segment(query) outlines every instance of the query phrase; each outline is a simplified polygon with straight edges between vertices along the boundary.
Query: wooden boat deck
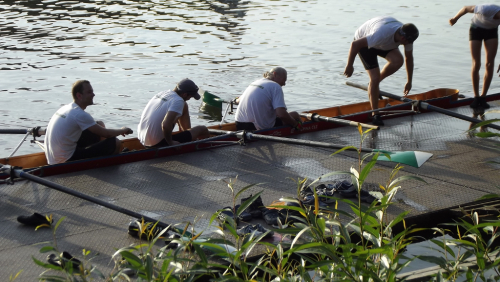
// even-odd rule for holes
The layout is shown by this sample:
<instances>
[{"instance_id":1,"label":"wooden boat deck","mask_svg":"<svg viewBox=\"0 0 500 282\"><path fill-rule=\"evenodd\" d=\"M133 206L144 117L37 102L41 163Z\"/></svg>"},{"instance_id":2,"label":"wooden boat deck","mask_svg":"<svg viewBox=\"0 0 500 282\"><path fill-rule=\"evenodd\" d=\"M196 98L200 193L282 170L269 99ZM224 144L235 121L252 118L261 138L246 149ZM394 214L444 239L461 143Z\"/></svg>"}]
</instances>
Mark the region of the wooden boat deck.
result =
<instances>
[{"instance_id":1,"label":"wooden boat deck","mask_svg":"<svg viewBox=\"0 0 500 282\"><path fill-rule=\"evenodd\" d=\"M283 196L295 197L296 185L292 180L301 177L315 178L330 171L347 171L358 162L352 151L331 157L332 150L260 141L243 146L231 146L164 158L130 163L80 172L47 177L47 179L100 199L168 223L195 222L196 229L201 230L207 227L209 217L218 209L231 205L231 192L223 180L233 179L238 175L237 189L253 183L264 183L251 189L245 196L263 190L263 202L267 205ZM409 181L403 182L395 203L389 210L393 216L405 210L410 211L410 216L422 214L470 202L486 194L499 192L496 186L500 185L500 166L485 162L500 159L498 153L489 148L493 141L471 137L466 133L470 123L435 113L427 113L418 115L385 120L386 126L365 141L365 147L392 150L414 150L431 152L435 155L420 168L405 166L398 175L416 175L428 182ZM40 185L26 181L19 181L15 185L0 185L0 210L2 227L0 231L0 280L7 281L9 276L23 270L18 281L34 281L43 270L32 261L31 256L44 261L47 254L39 254L40 242L50 241L52 237L50 229L39 229L23 226L16 221L17 216L38 212L44 214L53 214L56 221L62 217L67 217L57 231L58 247L82 259L82 249L90 250L94 254L101 254L91 262L107 275L114 265L110 258L115 249L139 242L126 233L130 217ZM298 138L348 145L360 144L357 129L351 126L294 136ZM372 171L367 182L367 188L374 191L378 183L385 183L395 163L379 162ZM472 116L472 110L468 107L452 109L462 114ZM500 109L500 101L492 101L492 109ZM324 183L331 183L336 179L330 176ZM499 118L498 114L489 114L487 118Z\"/></svg>"}]
</instances>

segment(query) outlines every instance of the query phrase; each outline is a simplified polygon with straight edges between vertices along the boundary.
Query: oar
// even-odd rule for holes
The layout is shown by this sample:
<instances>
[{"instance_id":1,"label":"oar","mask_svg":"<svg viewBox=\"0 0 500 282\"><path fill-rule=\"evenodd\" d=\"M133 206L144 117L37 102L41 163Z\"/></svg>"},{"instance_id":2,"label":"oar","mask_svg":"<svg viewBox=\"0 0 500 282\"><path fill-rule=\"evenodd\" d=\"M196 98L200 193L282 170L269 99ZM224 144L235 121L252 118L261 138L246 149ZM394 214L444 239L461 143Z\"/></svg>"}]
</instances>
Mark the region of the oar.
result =
<instances>
[{"instance_id":1,"label":"oar","mask_svg":"<svg viewBox=\"0 0 500 282\"><path fill-rule=\"evenodd\" d=\"M0 129L0 134L31 134L36 133L34 134L36 137L40 137L40 136L45 134L45 130L40 128L41 127L33 127L35 128L27 129L9 129L11 128L4 129Z\"/></svg>"},{"instance_id":2,"label":"oar","mask_svg":"<svg viewBox=\"0 0 500 282\"><path fill-rule=\"evenodd\" d=\"M99 205L124 214L128 215L137 219L143 219L148 222L157 222L157 220L141 214L132 211L109 203L82 193L71 189L61 185L36 176L30 174L16 167L13 167L9 165L0 165L0 171L4 171L12 176L26 179L54 189L59 191L94 203ZM193 235L187 231L184 231L168 224L158 221L157 225L164 228L168 228L180 234L184 234L190 237Z\"/></svg>"},{"instance_id":3,"label":"oar","mask_svg":"<svg viewBox=\"0 0 500 282\"><path fill-rule=\"evenodd\" d=\"M353 126L357 127L359 123L362 127L374 129L378 130L379 126L372 125L353 121L347 120L331 117L322 116L315 113L300 113L299 115L312 121L321 121L328 122Z\"/></svg>"},{"instance_id":4,"label":"oar","mask_svg":"<svg viewBox=\"0 0 500 282\"><path fill-rule=\"evenodd\" d=\"M482 122L481 120L470 117L460 114L454 112L431 105L423 101L418 101L396 95L382 91L380 91L380 95L385 96L392 99L401 101L405 102L409 102L418 103L422 108L426 110L438 112L443 114L474 123ZM356 87L364 90L368 90L367 86L347 81L346 84L350 86ZM490 127L495 129L500 130L500 126L493 124L487 124L486 127Z\"/></svg>"},{"instance_id":5,"label":"oar","mask_svg":"<svg viewBox=\"0 0 500 282\"><path fill-rule=\"evenodd\" d=\"M367 153L378 152L390 155L390 160L381 154L377 160L396 162L409 165L418 168L434 154L417 151L398 151L394 152L376 149L361 148L361 151ZM292 144L334 149L343 149L345 146L329 143L306 140L301 140L297 139L280 137L256 134L244 131L237 131L236 136L244 141L250 140L262 140ZM228 134L229 131L209 129L209 132L213 134ZM352 148L351 150L356 150Z\"/></svg>"}]
</instances>

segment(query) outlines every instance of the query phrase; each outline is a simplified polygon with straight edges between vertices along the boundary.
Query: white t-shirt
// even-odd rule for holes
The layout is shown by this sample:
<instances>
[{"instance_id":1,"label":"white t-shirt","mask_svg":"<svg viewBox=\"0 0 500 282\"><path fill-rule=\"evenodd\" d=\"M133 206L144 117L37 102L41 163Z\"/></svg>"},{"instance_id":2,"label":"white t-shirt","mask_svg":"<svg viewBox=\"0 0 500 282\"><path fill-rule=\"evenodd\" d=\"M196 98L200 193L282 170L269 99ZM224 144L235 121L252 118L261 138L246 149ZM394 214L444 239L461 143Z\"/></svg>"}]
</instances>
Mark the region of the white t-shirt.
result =
<instances>
[{"instance_id":1,"label":"white t-shirt","mask_svg":"<svg viewBox=\"0 0 500 282\"><path fill-rule=\"evenodd\" d=\"M483 4L481 5L476 5L474 9L474 15L471 21L473 25L486 29L492 29L497 28L500 24L500 19L493 19L494 15L500 11L500 6L495 5L491 4Z\"/></svg>"},{"instance_id":2,"label":"white t-shirt","mask_svg":"<svg viewBox=\"0 0 500 282\"><path fill-rule=\"evenodd\" d=\"M138 137L141 143L145 146L154 146L164 139L164 136L162 128L162 123L168 111L172 111L177 113L177 119L181 116L183 112L185 101L175 92L171 90L167 90L156 94L148 103L142 113L138 128Z\"/></svg>"},{"instance_id":3,"label":"white t-shirt","mask_svg":"<svg viewBox=\"0 0 500 282\"><path fill-rule=\"evenodd\" d=\"M266 78L262 78L255 81L248 86L239 99L239 104L235 116L235 120L239 122L252 122L257 129L271 128L274 126L276 118L276 109L280 107L286 108L282 87L277 83Z\"/></svg>"},{"instance_id":4,"label":"white t-shirt","mask_svg":"<svg viewBox=\"0 0 500 282\"><path fill-rule=\"evenodd\" d=\"M96 124L96 123L92 116L79 107L76 103L71 103L62 107L54 114L50 120L46 131L45 140L45 154L49 164L56 164L66 162L74 153L77 146L77 143L83 131Z\"/></svg>"},{"instance_id":5,"label":"white t-shirt","mask_svg":"<svg viewBox=\"0 0 500 282\"><path fill-rule=\"evenodd\" d=\"M369 20L362 25L357 29L355 33L354 40L356 40L365 37L367 38L368 48L373 48L386 51L398 48L400 43L394 41L394 37L395 33L403 24L392 17L387 16L385 17L377 17ZM404 45L405 51L413 51L413 44Z\"/></svg>"}]
</instances>

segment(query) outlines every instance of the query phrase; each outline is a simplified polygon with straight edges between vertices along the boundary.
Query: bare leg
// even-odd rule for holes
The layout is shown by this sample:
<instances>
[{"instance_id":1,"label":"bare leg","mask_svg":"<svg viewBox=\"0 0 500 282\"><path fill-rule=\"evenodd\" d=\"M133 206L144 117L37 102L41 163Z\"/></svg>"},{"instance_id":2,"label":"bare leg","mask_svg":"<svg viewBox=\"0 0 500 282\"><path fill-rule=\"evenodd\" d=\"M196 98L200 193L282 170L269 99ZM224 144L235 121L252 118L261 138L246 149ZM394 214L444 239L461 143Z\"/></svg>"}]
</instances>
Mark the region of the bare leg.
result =
<instances>
[{"instance_id":1,"label":"bare leg","mask_svg":"<svg viewBox=\"0 0 500 282\"><path fill-rule=\"evenodd\" d=\"M369 76L370 81L368 87L368 94L370 103L372 110L374 110L378 109L379 91L380 77L381 79L380 68L375 68L373 69L367 70L367 72Z\"/></svg>"},{"instance_id":2,"label":"bare leg","mask_svg":"<svg viewBox=\"0 0 500 282\"><path fill-rule=\"evenodd\" d=\"M390 52L389 52L385 58L387 61L380 74L380 81L391 75L401 68L404 62L404 59L399 49L395 49Z\"/></svg>"},{"instance_id":3,"label":"bare leg","mask_svg":"<svg viewBox=\"0 0 500 282\"><path fill-rule=\"evenodd\" d=\"M486 55L486 69L483 80L483 87L482 91L481 96L485 96L486 95L488 90L491 83L492 78L494 74L494 61L496 56L498 44L498 38L493 38L495 39L490 39L485 41L484 43Z\"/></svg>"},{"instance_id":4,"label":"bare leg","mask_svg":"<svg viewBox=\"0 0 500 282\"><path fill-rule=\"evenodd\" d=\"M472 58L472 68L471 73L474 96L477 97L479 96L479 72L481 65L481 41L477 40L473 40L471 41L470 42L470 46Z\"/></svg>"}]
</instances>

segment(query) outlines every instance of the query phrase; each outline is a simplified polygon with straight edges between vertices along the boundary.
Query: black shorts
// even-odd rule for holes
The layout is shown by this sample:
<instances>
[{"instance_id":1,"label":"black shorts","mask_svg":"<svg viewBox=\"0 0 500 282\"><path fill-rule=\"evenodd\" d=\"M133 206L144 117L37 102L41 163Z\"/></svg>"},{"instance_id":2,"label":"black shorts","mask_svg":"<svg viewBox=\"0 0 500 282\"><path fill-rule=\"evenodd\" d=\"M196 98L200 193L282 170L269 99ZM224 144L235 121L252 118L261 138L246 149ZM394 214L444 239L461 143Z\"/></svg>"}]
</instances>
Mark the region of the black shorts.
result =
<instances>
[{"instance_id":1,"label":"black shorts","mask_svg":"<svg viewBox=\"0 0 500 282\"><path fill-rule=\"evenodd\" d=\"M479 27L476 26L472 24L471 25L469 32L469 41L476 40L480 41L485 40L485 41L491 39L498 38L498 27L493 29L486 29Z\"/></svg>"},{"instance_id":2,"label":"black shorts","mask_svg":"<svg viewBox=\"0 0 500 282\"><path fill-rule=\"evenodd\" d=\"M378 56L385 58L389 52L393 51L391 50L381 50L373 48L369 48L365 47L361 48L358 54L366 70L374 69L379 67L377 55Z\"/></svg>"},{"instance_id":3,"label":"black shorts","mask_svg":"<svg viewBox=\"0 0 500 282\"><path fill-rule=\"evenodd\" d=\"M191 142L192 140L192 135L190 131L188 130L184 131L183 131L177 134L172 135L172 140L176 141L180 143L184 143ZM165 147L169 146L166 140L165 139L161 139L163 140L153 146L146 146L149 148L156 148Z\"/></svg>"},{"instance_id":4,"label":"black shorts","mask_svg":"<svg viewBox=\"0 0 500 282\"><path fill-rule=\"evenodd\" d=\"M77 146L72 156L68 161L71 161L83 159L104 156L111 155L115 152L116 148L116 137L108 138L101 141L99 136L91 132L88 129L83 131L81 137L77 142Z\"/></svg>"},{"instance_id":5,"label":"black shorts","mask_svg":"<svg viewBox=\"0 0 500 282\"><path fill-rule=\"evenodd\" d=\"M239 122L235 121L237 130L242 130L253 131L257 130L253 123L251 122ZM283 126L283 123L281 119L277 117L275 121L275 123L273 127Z\"/></svg>"}]
</instances>

